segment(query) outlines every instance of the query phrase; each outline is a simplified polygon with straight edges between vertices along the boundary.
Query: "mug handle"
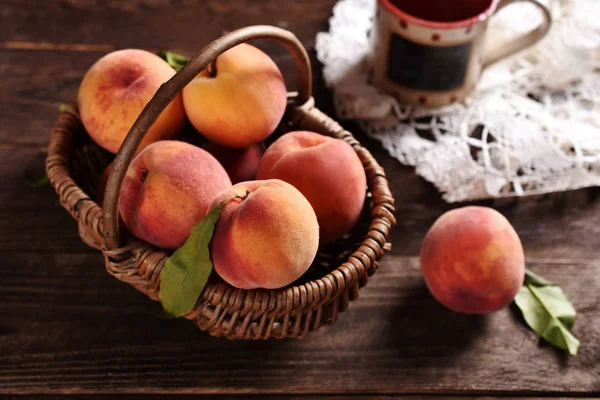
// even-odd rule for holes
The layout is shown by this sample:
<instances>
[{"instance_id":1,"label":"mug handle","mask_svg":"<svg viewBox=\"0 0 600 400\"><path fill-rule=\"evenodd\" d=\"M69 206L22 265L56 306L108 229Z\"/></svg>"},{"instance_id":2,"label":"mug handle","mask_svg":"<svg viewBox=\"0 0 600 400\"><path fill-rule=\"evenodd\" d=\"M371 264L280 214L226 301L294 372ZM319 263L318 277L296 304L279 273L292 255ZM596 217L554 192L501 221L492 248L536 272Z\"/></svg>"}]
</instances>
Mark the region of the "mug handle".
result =
<instances>
[{"instance_id":1,"label":"mug handle","mask_svg":"<svg viewBox=\"0 0 600 400\"><path fill-rule=\"evenodd\" d=\"M543 38L548 32L552 23L552 16L550 10L539 0L500 0L496 12L513 3L520 1L527 1L535 5L542 13L545 21L539 26L526 34L485 52L483 59L483 68L486 68L502 59L521 51L535 44Z\"/></svg>"}]
</instances>

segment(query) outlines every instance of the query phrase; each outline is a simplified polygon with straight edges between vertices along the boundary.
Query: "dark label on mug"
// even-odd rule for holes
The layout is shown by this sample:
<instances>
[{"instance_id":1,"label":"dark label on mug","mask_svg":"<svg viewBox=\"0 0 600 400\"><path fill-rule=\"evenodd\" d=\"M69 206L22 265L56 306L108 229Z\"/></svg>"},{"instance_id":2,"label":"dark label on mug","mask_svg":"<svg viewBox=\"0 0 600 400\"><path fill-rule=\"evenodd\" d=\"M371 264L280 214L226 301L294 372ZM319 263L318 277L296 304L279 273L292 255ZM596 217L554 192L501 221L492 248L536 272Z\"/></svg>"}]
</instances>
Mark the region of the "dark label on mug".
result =
<instances>
[{"instance_id":1,"label":"dark label on mug","mask_svg":"<svg viewBox=\"0 0 600 400\"><path fill-rule=\"evenodd\" d=\"M430 46L412 42L398 35L392 34L389 52L388 76L391 80L402 86L414 89L438 91L451 90L462 86L465 79L471 50L471 42L455 46Z\"/></svg>"}]
</instances>

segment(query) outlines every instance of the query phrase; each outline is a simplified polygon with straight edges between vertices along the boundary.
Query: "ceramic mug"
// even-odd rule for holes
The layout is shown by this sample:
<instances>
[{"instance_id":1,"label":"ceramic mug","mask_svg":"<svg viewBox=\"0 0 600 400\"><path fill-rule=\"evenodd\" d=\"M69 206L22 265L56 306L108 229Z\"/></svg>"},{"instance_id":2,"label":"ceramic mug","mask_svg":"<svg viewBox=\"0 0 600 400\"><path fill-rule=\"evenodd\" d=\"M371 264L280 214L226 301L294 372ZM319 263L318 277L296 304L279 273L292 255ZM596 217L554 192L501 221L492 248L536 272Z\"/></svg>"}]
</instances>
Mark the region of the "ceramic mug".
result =
<instances>
[{"instance_id":1,"label":"ceramic mug","mask_svg":"<svg viewBox=\"0 0 600 400\"><path fill-rule=\"evenodd\" d=\"M435 107L464 100L476 86L483 70L488 66L504 58L531 46L543 38L551 26L552 18L549 9L538 0L378 0L376 16L373 32L373 49L371 57L373 83L385 91L394 94L403 103ZM499 10L516 1L527 1L537 6L544 18L543 23L533 30L506 43L494 43L494 47L484 46L485 35L490 17Z\"/></svg>"}]
</instances>

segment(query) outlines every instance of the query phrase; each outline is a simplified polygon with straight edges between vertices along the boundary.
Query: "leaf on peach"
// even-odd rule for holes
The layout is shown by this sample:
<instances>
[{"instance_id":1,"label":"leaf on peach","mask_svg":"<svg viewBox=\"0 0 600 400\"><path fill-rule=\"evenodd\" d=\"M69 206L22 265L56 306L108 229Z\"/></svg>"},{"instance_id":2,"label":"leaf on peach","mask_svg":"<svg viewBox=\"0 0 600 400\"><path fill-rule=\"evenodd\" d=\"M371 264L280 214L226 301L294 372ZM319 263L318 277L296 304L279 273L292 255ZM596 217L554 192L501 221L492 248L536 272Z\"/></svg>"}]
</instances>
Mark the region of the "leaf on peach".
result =
<instances>
[{"instance_id":1,"label":"leaf on peach","mask_svg":"<svg viewBox=\"0 0 600 400\"><path fill-rule=\"evenodd\" d=\"M167 260L160 274L160 289L159 296L164 310L167 315L173 317L182 316L193 308L205 287L213 268L210 256L209 246L222 205L226 202L222 202L210 212L197 224L193 227L190 235L184 245L175 251Z\"/></svg>"},{"instance_id":2,"label":"leaf on peach","mask_svg":"<svg viewBox=\"0 0 600 400\"><path fill-rule=\"evenodd\" d=\"M171 67L177 71L181 70L190 60L188 57L165 50L161 50L156 54L168 63Z\"/></svg>"}]
</instances>

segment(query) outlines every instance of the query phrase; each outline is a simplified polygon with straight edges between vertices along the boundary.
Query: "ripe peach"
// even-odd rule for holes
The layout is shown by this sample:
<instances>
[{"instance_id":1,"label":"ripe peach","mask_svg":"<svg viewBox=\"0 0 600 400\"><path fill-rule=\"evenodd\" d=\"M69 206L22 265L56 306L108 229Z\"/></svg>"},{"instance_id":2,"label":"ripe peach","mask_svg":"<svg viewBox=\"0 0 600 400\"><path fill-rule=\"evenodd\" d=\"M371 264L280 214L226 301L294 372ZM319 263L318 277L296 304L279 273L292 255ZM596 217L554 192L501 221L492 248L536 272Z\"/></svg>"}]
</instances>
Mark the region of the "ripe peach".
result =
<instances>
[{"instance_id":1,"label":"ripe peach","mask_svg":"<svg viewBox=\"0 0 600 400\"><path fill-rule=\"evenodd\" d=\"M216 75L212 77L207 68L202 72L189 84L183 89L183 103L189 120L195 128L211 141L226 147L244 148L262 141L272 133L279 123L286 108L287 98L285 82L277 66L270 57L257 48L247 44L241 44L218 56L216 64Z\"/></svg>"},{"instance_id":2,"label":"ripe peach","mask_svg":"<svg viewBox=\"0 0 600 400\"><path fill-rule=\"evenodd\" d=\"M236 287L244 289L264 288L271 289L285 287L297 279L310 267L318 248L319 227L314 211L304 196L292 186L280 180L265 180L239 183L217 195L209 207L210 211L221 202L234 196L239 196L223 205L211 242L211 256L215 270L228 283Z\"/></svg>"},{"instance_id":3,"label":"ripe peach","mask_svg":"<svg viewBox=\"0 0 600 400\"><path fill-rule=\"evenodd\" d=\"M366 176L359 157L349 144L341 140L306 131L298 131L286 134L275 141L266 151L262 159L257 175L257 179L281 179L293 185L308 199L315 211L319 222L321 243L333 242L353 227L357 221L363 207L366 194Z\"/></svg>"},{"instance_id":4,"label":"ripe peach","mask_svg":"<svg viewBox=\"0 0 600 400\"><path fill-rule=\"evenodd\" d=\"M506 218L493 208L470 206L449 211L442 215L429 230L423 242L420 253L421 266L427 286L435 298L442 304L456 312L474 314L482 314L499 310L510 303L523 283L524 277L524 255L522 245L516 232Z\"/></svg>"},{"instance_id":5,"label":"ripe peach","mask_svg":"<svg viewBox=\"0 0 600 400\"><path fill-rule=\"evenodd\" d=\"M112 52L99 59L86 73L81 83L78 94L78 104L82 122L87 132L98 145L111 152L116 153L131 127L143 109L161 85L176 73L162 58L147 51L135 49L125 49ZM172 139L180 132L186 121L181 97L179 94L161 114L146 135L138 151L153 142L163 139Z\"/></svg>"},{"instance_id":6,"label":"ripe peach","mask_svg":"<svg viewBox=\"0 0 600 400\"><path fill-rule=\"evenodd\" d=\"M254 180L258 169L263 152L262 146L259 143L243 149L228 148L220 146L212 142L208 142L203 145L203 148L215 157L223 166L229 175L233 184L246 181Z\"/></svg>"},{"instance_id":7,"label":"ripe peach","mask_svg":"<svg viewBox=\"0 0 600 400\"><path fill-rule=\"evenodd\" d=\"M191 228L209 212L208 206L218 193L231 186L230 180L223 168L214 157L204 150L184 142L174 141L159 141L148 146L135 157L127 171L121 191L119 210L124 223L135 236L163 249L175 249L181 246L190 234Z\"/></svg>"}]
</instances>

